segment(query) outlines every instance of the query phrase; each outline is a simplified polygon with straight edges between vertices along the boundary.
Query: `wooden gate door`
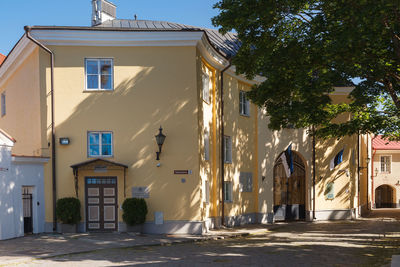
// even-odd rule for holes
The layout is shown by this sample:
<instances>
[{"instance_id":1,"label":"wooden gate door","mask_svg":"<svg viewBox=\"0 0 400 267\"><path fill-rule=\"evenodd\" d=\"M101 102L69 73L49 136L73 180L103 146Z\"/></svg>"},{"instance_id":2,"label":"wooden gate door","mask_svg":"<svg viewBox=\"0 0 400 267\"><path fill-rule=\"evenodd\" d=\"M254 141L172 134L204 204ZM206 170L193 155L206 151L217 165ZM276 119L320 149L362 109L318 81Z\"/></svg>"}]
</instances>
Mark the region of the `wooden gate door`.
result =
<instances>
[{"instance_id":1,"label":"wooden gate door","mask_svg":"<svg viewBox=\"0 0 400 267\"><path fill-rule=\"evenodd\" d=\"M24 187L22 188L23 194L22 192L23 208L24 228L24 232L25 234L34 232L33 231L33 218L32 199L32 188L30 187Z\"/></svg>"},{"instance_id":2,"label":"wooden gate door","mask_svg":"<svg viewBox=\"0 0 400 267\"><path fill-rule=\"evenodd\" d=\"M117 201L117 177L87 177L86 180L86 217L86 229L89 231L117 231L118 216Z\"/></svg>"},{"instance_id":3,"label":"wooden gate door","mask_svg":"<svg viewBox=\"0 0 400 267\"><path fill-rule=\"evenodd\" d=\"M280 158L275 162L274 171L274 218L276 221L289 220L301 220L305 219L305 167L303 162L299 155L292 150L294 171L288 179L285 173L284 167Z\"/></svg>"}]
</instances>

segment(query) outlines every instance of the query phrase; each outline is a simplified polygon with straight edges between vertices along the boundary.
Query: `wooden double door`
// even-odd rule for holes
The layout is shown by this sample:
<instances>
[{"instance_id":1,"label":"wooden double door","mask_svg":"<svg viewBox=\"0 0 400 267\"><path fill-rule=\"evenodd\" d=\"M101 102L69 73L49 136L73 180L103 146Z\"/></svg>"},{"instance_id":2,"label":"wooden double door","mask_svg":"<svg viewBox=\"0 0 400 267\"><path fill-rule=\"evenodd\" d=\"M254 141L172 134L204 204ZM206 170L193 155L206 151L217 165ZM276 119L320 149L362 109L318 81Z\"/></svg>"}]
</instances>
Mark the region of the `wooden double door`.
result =
<instances>
[{"instance_id":1,"label":"wooden double door","mask_svg":"<svg viewBox=\"0 0 400 267\"><path fill-rule=\"evenodd\" d=\"M86 227L87 231L118 231L118 207L117 177L85 177L86 211Z\"/></svg>"},{"instance_id":2,"label":"wooden double door","mask_svg":"<svg viewBox=\"0 0 400 267\"><path fill-rule=\"evenodd\" d=\"M274 221L297 220L305 220L305 194L306 190L305 175L305 167L303 162L299 155L296 152L292 151L293 161L293 172L290 177L287 177L282 161L279 156L278 159L275 163L274 170Z\"/></svg>"}]
</instances>

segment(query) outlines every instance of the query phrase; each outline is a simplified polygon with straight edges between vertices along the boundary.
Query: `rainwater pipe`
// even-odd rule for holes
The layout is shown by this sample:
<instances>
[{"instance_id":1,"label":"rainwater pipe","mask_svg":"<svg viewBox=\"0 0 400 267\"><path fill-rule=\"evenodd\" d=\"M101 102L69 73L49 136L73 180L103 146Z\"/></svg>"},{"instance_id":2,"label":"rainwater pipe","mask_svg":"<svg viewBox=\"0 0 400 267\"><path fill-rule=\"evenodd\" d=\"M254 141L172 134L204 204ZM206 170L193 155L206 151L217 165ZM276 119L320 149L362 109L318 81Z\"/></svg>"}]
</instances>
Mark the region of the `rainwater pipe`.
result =
<instances>
[{"instance_id":1,"label":"rainwater pipe","mask_svg":"<svg viewBox=\"0 0 400 267\"><path fill-rule=\"evenodd\" d=\"M316 192L315 188L316 184L316 150L315 131L315 126L312 126L312 130L313 136L312 140L313 152L312 158L313 176L313 220L317 219L316 218Z\"/></svg>"},{"instance_id":2,"label":"rainwater pipe","mask_svg":"<svg viewBox=\"0 0 400 267\"><path fill-rule=\"evenodd\" d=\"M229 57L229 63L225 68L221 70L220 75L220 85L221 89L220 102L220 118L221 116L220 122L221 136L220 134L221 154L221 191L222 195L221 202L221 225L225 226L225 221L224 216L225 218L224 206L225 208L224 201L225 194L224 181L224 170L225 166L224 151L224 99L224 72L231 67L232 63L231 64L231 60Z\"/></svg>"},{"instance_id":3,"label":"rainwater pipe","mask_svg":"<svg viewBox=\"0 0 400 267\"><path fill-rule=\"evenodd\" d=\"M371 203L375 203L374 194L374 161L375 155L377 151L377 150L373 148L373 143L374 139L379 135L374 135L374 136L371 141L371 147L373 151L371 158ZM372 205L371 208L372 210ZM376 174L377 176L377 173ZM375 205L374 206L375 208Z\"/></svg>"},{"instance_id":4,"label":"rainwater pipe","mask_svg":"<svg viewBox=\"0 0 400 267\"><path fill-rule=\"evenodd\" d=\"M56 206L56 147L55 138L54 115L54 53L48 48L38 41L32 37L30 33L32 27L26 26L24 28L26 35L26 37L45 51L50 54L50 62L51 76L50 74L51 82L51 121L51 144L52 166L52 181L53 203L53 231L57 230Z\"/></svg>"}]
</instances>

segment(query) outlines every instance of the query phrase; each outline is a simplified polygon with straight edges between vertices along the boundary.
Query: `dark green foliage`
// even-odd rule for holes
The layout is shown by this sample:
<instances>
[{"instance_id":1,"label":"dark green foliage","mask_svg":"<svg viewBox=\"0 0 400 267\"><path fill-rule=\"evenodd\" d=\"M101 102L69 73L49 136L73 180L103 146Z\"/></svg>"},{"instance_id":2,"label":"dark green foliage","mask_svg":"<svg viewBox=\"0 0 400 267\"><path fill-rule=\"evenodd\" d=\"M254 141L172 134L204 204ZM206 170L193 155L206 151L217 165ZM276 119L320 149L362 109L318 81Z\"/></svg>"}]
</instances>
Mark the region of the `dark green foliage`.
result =
<instances>
[{"instance_id":1,"label":"dark green foliage","mask_svg":"<svg viewBox=\"0 0 400 267\"><path fill-rule=\"evenodd\" d=\"M237 72L244 74L250 79L259 74L267 78L263 83L253 87L249 96L252 101L261 107L265 107L270 119L269 128L277 130L293 125L297 128L306 128L312 126L317 126L319 136L326 137L350 135L356 133L383 133L392 138L400 138L400 13L400 1L386 0L221 0L214 6L220 10L220 14L212 19L215 26L222 26L221 31L225 32L235 29L242 44L238 54L231 60L237 68ZM333 90L333 86L342 86L353 85L353 80L355 88L346 103L333 104L328 96ZM331 119L350 112L354 115L349 121L341 123Z\"/></svg>"},{"instance_id":2,"label":"dark green foliage","mask_svg":"<svg viewBox=\"0 0 400 267\"><path fill-rule=\"evenodd\" d=\"M80 209L81 205L79 199L71 197L66 197L68 198L62 198L57 200L56 207L56 215L58 220L65 224L76 224L81 221Z\"/></svg>"},{"instance_id":3,"label":"dark green foliage","mask_svg":"<svg viewBox=\"0 0 400 267\"><path fill-rule=\"evenodd\" d=\"M132 198L128 198L122 203L123 214L122 216L124 221L127 225L132 226L137 224L141 224L145 222L146 216L148 211L147 209L147 205L144 199Z\"/></svg>"}]
</instances>

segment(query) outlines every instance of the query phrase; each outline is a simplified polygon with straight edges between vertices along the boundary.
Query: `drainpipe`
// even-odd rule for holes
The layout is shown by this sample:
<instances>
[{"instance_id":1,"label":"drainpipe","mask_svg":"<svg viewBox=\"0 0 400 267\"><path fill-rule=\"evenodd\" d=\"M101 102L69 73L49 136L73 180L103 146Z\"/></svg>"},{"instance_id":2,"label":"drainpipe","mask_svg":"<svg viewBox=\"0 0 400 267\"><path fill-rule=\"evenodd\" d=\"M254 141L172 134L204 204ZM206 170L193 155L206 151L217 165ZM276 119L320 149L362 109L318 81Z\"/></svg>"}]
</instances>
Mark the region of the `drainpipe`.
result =
<instances>
[{"instance_id":1,"label":"drainpipe","mask_svg":"<svg viewBox=\"0 0 400 267\"><path fill-rule=\"evenodd\" d=\"M25 25L24 29L26 33L26 37L45 51L50 55L51 80L51 144L52 152L51 150L52 158L52 181L53 203L53 231L57 230L56 206L56 147L55 138L54 115L54 53L49 49L38 41L36 40L30 35L31 27Z\"/></svg>"},{"instance_id":2,"label":"drainpipe","mask_svg":"<svg viewBox=\"0 0 400 267\"><path fill-rule=\"evenodd\" d=\"M360 198L360 135L358 132L357 137L357 182L358 180L357 189L357 200L359 211L359 215L361 215L362 211L362 207L360 208L361 203Z\"/></svg>"},{"instance_id":3,"label":"drainpipe","mask_svg":"<svg viewBox=\"0 0 400 267\"><path fill-rule=\"evenodd\" d=\"M224 157L224 102L223 98L224 94L224 72L231 67L231 59L227 59L229 60L229 64L220 72L220 80L221 78L220 84L221 88L220 103L220 125L221 133L220 137L221 149L221 189L222 196L221 201L221 225L225 226L225 222L224 217L225 217L224 206L224 196L225 192L224 185L224 164L225 166Z\"/></svg>"},{"instance_id":4,"label":"drainpipe","mask_svg":"<svg viewBox=\"0 0 400 267\"><path fill-rule=\"evenodd\" d=\"M373 205L375 208L374 188L374 158L377 150L372 148L373 152L371 158L371 191L371 202L374 203L374 205ZM378 136L376 135L372 138L371 143L371 148L373 145L373 140ZM372 205L371 208L372 210Z\"/></svg>"},{"instance_id":5,"label":"drainpipe","mask_svg":"<svg viewBox=\"0 0 400 267\"><path fill-rule=\"evenodd\" d=\"M315 188L316 182L316 150L315 131L315 126L312 126L312 130L313 136L312 140L313 152L312 162L313 170L313 220L316 220L316 211L315 213L316 205L316 192Z\"/></svg>"},{"instance_id":6,"label":"drainpipe","mask_svg":"<svg viewBox=\"0 0 400 267\"><path fill-rule=\"evenodd\" d=\"M369 161L366 166L366 175L367 179L366 188L366 196L367 212L369 209L369 197L368 199L369 193L369 179L368 177L369 173L368 169ZM369 139L367 135L367 157L368 159L369 145Z\"/></svg>"}]
</instances>

